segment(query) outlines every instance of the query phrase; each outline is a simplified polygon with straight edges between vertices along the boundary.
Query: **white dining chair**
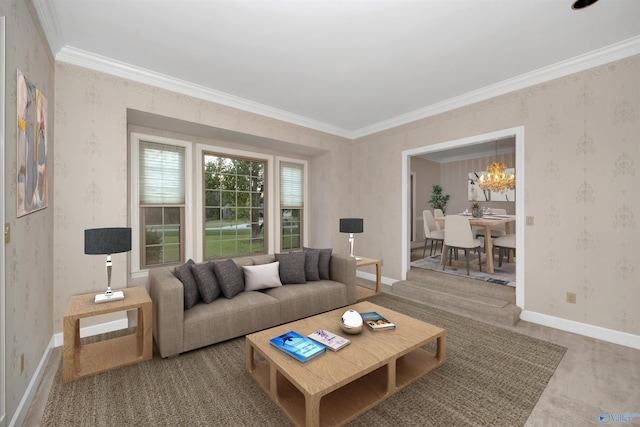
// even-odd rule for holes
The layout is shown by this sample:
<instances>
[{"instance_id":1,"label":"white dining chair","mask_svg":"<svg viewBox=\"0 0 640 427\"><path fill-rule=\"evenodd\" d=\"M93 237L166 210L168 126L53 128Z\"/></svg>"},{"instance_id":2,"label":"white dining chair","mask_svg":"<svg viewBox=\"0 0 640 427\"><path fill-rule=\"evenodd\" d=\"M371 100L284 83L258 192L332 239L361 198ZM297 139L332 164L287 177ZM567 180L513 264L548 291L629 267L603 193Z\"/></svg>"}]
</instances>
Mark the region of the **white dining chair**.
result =
<instances>
[{"instance_id":1,"label":"white dining chair","mask_svg":"<svg viewBox=\"0 0 640 427\"><path fill-rule=\"evenodd\" d=\"M429 241L431 242L430 251L430 257L437 251L438 241L441 245L444 240L444 231L438 229L436 223L430 210L423 210L423 226L424 232L425 242L423 250L423 259L425 256L426 248ZM435 242L435 248L433 247Z\"/></svg>"},{"instance_id":2,"label":"white dining chair","mask_svg":"<svg viewBox=\"0 0 640 427\"><path fill-rule=\"evenodd\" d=\"M434 214L434 218L437 218L444 217L444 213L443 213L442 209L434 209L433 216ZM442 222L436 222L436 225L439 230L443 230L444 228L444 223Z\"/></svg>"},{"instance_id":3,"label":"white dining chair","mask_svg":"<svg viewBox=\"0 0 640 427\"><path fill-rule=\"evenodd\" d=\"M499 262L498 266L500 267L502 266L503 254L507 255L508 260L510 251L515 250L516 246L516 233L511 233L493 240L492 241L492 247L499 250L498 251Z\"/></svg>"},{"instance_id":4,"label":"white dining chair","mask_svg":"<svg viewBox=\"0 0 640 427\"><path fill-rule=\"evenodd\" d=\"M463 249L465 253L467 272L469 276L469 254L470 250L475 249L478 256L479 269L482 271L481 264L481 256L480 249L482 245L480 240L474 238L470 223L466 216L456 215L447 215L445 218L445 228L446 232L444 237L444 241L447 251L444 252L443 271L445 270L448 250L449 256L449 260L450 266L453 255L453 249Z\"/></svg>"}]
</instances>

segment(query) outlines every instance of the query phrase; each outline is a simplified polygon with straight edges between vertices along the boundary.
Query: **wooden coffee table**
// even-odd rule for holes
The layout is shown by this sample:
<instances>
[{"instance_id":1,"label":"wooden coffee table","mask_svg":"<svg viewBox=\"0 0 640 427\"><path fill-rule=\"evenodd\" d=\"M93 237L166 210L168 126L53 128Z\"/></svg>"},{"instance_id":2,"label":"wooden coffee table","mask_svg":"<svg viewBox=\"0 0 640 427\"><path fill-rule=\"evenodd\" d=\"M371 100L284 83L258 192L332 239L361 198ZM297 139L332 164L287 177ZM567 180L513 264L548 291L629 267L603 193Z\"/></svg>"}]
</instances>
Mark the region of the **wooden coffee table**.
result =
<instances>
[{"instance_id":1,"label":"wooden coffee table","mask_svg":"<svg viewBox=\"0 0 640 427\"><path fill-rule=\"evenodd\" d=\"M446 337L445 330L383 307L365 301L357 304L279 326L246 336L246 369L297 426L337 426L348 422L396 392L444 363L446 356ZM305 336L321 328L351 339L350 344L336 352L327 349L326 353L303 364L271 346L269 340L292 329ZM359 335L346 335L340 328L341 315L349 308L362 312L376 311L397 325L395 330L373 332L365 328ZM420 347L435 340L438 346L435 354Z\"/></svg>"}]
</instances>

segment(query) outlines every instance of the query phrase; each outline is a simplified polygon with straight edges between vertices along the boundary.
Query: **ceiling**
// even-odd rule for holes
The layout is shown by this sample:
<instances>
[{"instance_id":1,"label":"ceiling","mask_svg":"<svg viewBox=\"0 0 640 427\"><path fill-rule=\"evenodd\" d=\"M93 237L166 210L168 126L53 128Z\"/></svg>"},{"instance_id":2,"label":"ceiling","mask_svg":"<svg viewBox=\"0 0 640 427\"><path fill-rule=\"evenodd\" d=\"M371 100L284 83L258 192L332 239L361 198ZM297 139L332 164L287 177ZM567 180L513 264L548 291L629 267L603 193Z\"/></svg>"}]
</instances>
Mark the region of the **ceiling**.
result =
<instances>
[{"instance_id":1,"label":"ceiling","mask_svg":"<svg viewBox=\"0 0 640 427\"><path fill-rule=\"evenodd\" d=\"M571 10L571 0L263 0L32 0L56 59L140 81L349 138L355 138L592 66L640 52L640 0L603 0L580 11Z\"/></svg>"}]
</instances>

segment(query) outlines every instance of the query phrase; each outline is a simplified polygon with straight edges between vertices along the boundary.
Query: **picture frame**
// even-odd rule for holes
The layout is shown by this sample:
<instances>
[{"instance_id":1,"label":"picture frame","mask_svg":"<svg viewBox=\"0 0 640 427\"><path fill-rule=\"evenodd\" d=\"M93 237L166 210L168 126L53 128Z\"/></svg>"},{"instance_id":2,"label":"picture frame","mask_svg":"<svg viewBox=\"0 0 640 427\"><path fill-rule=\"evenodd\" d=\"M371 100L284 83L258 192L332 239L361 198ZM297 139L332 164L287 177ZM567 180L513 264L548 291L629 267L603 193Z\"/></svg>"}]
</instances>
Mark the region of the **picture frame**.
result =
<instances>
[{"instance_id":1,"label":"picture frame","mask_svg":"<svg viewBox=\"0 0 640 427\"><path fill-rule=\"evenodd\" d=\"M47 147L48 111L47 99L42 93L21 71L17 69L17 151L16 156L17 172L17 218L48 207Z\"/></svg>"}]
</instances>

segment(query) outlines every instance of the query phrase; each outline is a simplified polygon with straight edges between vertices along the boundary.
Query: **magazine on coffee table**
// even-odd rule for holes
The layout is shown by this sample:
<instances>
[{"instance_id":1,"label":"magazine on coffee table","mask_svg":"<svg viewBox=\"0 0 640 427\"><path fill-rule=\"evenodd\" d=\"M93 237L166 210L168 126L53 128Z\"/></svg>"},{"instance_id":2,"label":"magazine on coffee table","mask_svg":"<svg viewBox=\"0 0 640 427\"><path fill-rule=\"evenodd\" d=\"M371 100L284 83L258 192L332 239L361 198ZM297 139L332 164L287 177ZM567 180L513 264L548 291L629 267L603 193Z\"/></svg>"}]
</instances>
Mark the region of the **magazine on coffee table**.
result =
<instances>
[{"instance_id":1,"label":"magazine on coffee table","mask_svg":"<svg viewBox=\"0 0 640 427\"><path fill-rule=\"evenodd\" d=\"M304 363L326 352L326 347L294 331L290 331L274 338L270 340L271 345L286 354L303 363Z\"/></svg>"},{"instance_id":2,"label":"magazine on coffee table","mask_svg":"<svg viewBox=\"0 0 640 427\"><path fill-rule=\"evenodd\" d=\"M331 350L336 351L342 348L350 343L350 340L323 329L320 329L308 335L308 337L324 345Z\"/></svg>"},{"instance_id":3,"label":"magazine on coffee table","mask_svg":"<svg viewBox=\"0 0 640 427\"><path fill-rule=\"evenodd\" d=\"M395 329L396 326L377 312L366 312L364 313L360 313L362 318L364 322L370 329L374 331Z\"/></svg>"}]
</instances>

